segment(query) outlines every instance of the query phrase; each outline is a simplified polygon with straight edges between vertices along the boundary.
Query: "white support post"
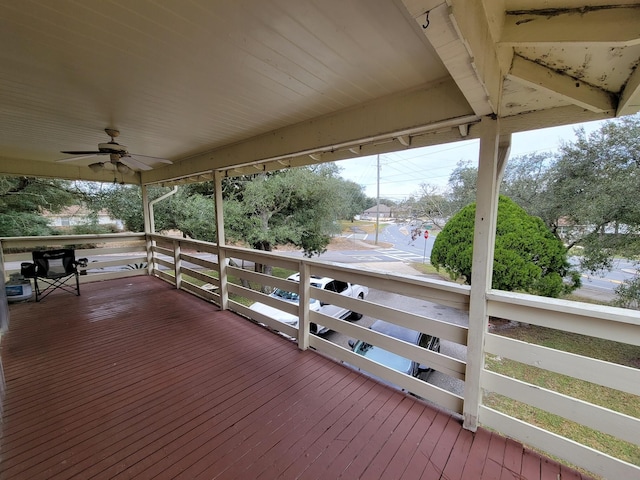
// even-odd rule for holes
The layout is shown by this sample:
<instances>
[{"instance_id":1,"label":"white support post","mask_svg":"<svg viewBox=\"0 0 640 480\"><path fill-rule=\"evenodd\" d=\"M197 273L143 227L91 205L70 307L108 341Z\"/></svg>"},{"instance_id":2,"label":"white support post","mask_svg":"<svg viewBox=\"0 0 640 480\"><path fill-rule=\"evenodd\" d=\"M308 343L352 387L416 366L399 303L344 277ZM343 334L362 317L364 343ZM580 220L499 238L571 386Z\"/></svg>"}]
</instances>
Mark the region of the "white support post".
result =
<instances>
[{"instance_id":1,"label":"white support post","mask_svg":"<svg viewBox=\"0 0 640 480\"><path fill-rule=\"evenodd\" d=\"M477 431L479 408L482 401L482 386L480 382L481 373L485 363L484 352L484 340L488 325L488 318L486 294L491 289L500 180L505 166L510 144L510 136L499 138L499 121L485 116L477 128L481 128L476 203L469 316L469 324L465 386L464 390L463 425L466 430Z\"/></svg>"},{"instance_id":2,"label":"white support post","mask_svg":"<svg viewBox=\"0 0 640 480\"><path fill-rule=\"evenodd\" d=\"M143 208L144 226L144 231L146 235L146 239L147 269L148 275L153 275L154 267L154 258L152 250L154 243L151 239L148 234L153 232L154 228L153 224L154 222L149 204L148 189L147 185L142 185L141 187Z\"/></svg>"},{"instance_id":3,"label":"white support post","mask_svg":"<svg viewBox=\"0 0 640 480\"><path fill-rule=\"evenodd\" d=\"M225 247L224 218L223 211L222 182L223 172L214 171L215 209L215 213L216 231L218 247L218 267L220 287L219 291L220 297L220 307L223 311L228 309L228 298L227 259Z\"/></svg>"},{"instance_id":4,"label":"white support post","mask_svg":"<svg viewBox=\"0 0 640 480\"><path fill-rule=\"evenodd\" d=\"M309 319L310 313L309 305L310 295L310 276L309 267L307 263L301 260L299 270L300 274L299 293L299 307L298 311L299 315L298 330L298 348L301 350L305 350L309 348L310 323Z\"/></svg>"},{"instance_id":5,"label":"white support post","mask_svg":"<svg viewBox=\"0 0 640 480\"><path fill-rule=\"evenodd\" d=\"M181 260L180 256L181 254L181 250L180 241L177 239L173 241L174 262L175 270L175 283L176 289L180 289L182 280L181 267Z\"/></svg>"},{"instance_id":6,"label":"white support post","mask_svg":"<svg viewBox=\"0 0 640 480\"><path fill-rule=\"evenodd\" d=\"M9 322L9 313L8 300L5 287L5 265L2 242L0 240L0 318L0 336L8 330ZM4 384L2 374L2 366L0 360L0 400L3 390L3 386ZM1 407L0 412L1 414Z\"/></svg>"}]
</instances>

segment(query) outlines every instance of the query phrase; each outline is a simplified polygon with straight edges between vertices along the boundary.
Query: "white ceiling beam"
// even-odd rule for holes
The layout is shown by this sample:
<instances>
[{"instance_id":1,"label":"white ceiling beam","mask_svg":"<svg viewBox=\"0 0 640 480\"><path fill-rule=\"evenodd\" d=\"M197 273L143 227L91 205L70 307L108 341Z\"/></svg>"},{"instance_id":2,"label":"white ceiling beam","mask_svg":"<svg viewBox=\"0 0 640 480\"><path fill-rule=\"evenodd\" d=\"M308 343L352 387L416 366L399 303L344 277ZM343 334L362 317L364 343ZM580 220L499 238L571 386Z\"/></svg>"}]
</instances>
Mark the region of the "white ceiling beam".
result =
<instances>
[{"instance_id":1,"label":"white ceiling beam","mask_svg":"<svg viewBox=\"0 0 640 480\"><path fill-rule=\"evenodd\" d=\"M449 0L451 4L450 15L451 20L456 30L470 53L472 60L472 66L476 73L486 92L487 97L485 101L491 109L491 113L498 113L499 101L502 89L503 73L500 68L496 46L488 20L484 2L475 0Z\"/></svg>"},{"instance_id":2,"label":"white ceiling beam","mask_svg":"<svg viewBox=\"0 0 640 480\"><path fill-rule=\"evenodd\" d=\"M507 12L501 38L499 43L515 46L531 46L552 43L597 44L605 43L612 46L628 46L640 44L640 6L610 6L591 10L573 8Z\"/></svg>"},{"instance_id":3,"label":"white ceiling beam","mask_svg":"<svg viewBox=\"0 0 640 480\"><path fill-rule=\"evenodd\" d=\"M626 83L619 98L616 116L622 116L636 113L640 108L640 66L636 66Z\"/></svg>"},{"instance_id":4,"label":"white ceiling beam","mask_svg":"<svg viewBox=\"0 0 640 480\"><path fill-rule=\"evenodd\" d=\"M478 66L474 60L469 44L463 36L465 32L460 31L455 18L455 11L443 2L435 7L429 0L402 0L403 4L419 26L419 30L425 35L476 114L480 116L496 113L497 95L491 103L489 91L483 83ZM488 45L482 45L477 49L481 55L485 55L484 48ZM467 26L463 19L462 23L463 27ZM493 46L489 47L493 50Z\"/></svg>"},{"instance_id":5,"label":"white ceiling beam","mask_svg":"<svg viewBox=\"0 0 640 480\"><path fill-rule=\"evenodd\" d=\"M435 84L425 85L419 89L380 99L329 115L287 127L244 141L176 162L172 165L144 172L142 177L143 183L153 183L190 176L195 172L225 169L268 160L277 160L285 157L306 156L308 164L313 163L308 155L340 148L346 149L381 139L392 139L400 135L411 135L438 128L473 122L477 117L454 82L448 80Z\"/></svg>"},{"instance_id":6,"label":"white ceiling beam","mask_svg":"<svg viewBox=\"0 0 640 480\"><path fill-rule=\"evenodd\" d=\"M519 56L514 56L511 69L507 77L521 84L529 86L538 90L543 90L547 93L560 98L568 102L594 112L599 113L615 110L613 95L579 80Z\"/></svg>"}]
</instances>

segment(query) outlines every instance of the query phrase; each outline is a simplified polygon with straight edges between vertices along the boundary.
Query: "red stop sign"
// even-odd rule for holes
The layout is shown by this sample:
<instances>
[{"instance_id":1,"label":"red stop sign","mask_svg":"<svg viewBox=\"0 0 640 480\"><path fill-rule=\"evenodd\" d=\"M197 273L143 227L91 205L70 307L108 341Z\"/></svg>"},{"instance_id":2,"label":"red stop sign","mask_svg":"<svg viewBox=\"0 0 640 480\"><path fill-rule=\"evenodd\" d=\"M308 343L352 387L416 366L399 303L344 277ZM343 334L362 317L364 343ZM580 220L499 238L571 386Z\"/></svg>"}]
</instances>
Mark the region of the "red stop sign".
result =
<instances>
[{"instance_id":1,"label":"red stop sign","mask_svg":"<svg viewBox=\"0 0 640 480\"><path fill-rule=\"evenodd\" d=\"M428 239L429 235L429 234L428 230L425 230L424 234L424 238L427 239Z\"/></svg>"}]
</instances>

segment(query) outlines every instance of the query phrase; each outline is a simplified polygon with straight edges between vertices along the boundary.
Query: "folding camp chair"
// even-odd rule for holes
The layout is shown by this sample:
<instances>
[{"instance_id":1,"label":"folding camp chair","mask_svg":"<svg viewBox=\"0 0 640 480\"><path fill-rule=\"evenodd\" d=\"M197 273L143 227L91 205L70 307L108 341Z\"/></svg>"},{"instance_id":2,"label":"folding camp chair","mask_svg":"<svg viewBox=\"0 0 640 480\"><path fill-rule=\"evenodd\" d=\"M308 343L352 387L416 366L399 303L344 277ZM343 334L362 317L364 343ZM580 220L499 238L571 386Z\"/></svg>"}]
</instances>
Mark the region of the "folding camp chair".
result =
<instances>
[{"instance_id":1,"label":"folding camp chair","mask_svg":"<svg viewBox=\"0 0 640 480\"><path fill-rule=\"evenodd\" d=\"M83 258L76 261L74 249L56 249L58 250L32 251L33 263L23 263L21 266L22 275L26 278L33 278L37 302L57 289L61 289L80 296L80 288L78 267L87 267L87 259ZM40 288L39 282L43 283L47 286L43 289ZM75 288L70 281L75 278Z\"/></svg>"}]
</instances>

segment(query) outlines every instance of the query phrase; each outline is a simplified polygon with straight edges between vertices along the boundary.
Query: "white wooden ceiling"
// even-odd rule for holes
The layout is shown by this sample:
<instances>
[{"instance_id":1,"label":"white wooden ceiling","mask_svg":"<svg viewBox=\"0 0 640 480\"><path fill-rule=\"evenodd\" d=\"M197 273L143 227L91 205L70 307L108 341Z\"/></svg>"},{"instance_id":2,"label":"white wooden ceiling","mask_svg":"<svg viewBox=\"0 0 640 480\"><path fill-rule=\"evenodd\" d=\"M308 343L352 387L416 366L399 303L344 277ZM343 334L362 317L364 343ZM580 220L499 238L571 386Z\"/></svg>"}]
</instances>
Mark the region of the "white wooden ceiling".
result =
<instances>
[{"instance_id":1,"label":"white wooden ceiling","mask_svg":"<svg viewBox=\"0 0 640 480\"><path fill-rule=\"evenodd\" d=\"M102 130L111 126L121 131L118 141L134 153L173 160L173 165L156 164L154 169L123 180L161 183L219 169L234 174L337 159L474 137L474 124L484 115L499 115L505 133L634 113L640 109L640 5L633 1L521 0L146 0L0 0L0 174L55 176L70 178L113 180L113 172L94 173L87 167L95 158L61 163L62 150L91 150L109 139Z\"/></svg>"}]
</instances>

